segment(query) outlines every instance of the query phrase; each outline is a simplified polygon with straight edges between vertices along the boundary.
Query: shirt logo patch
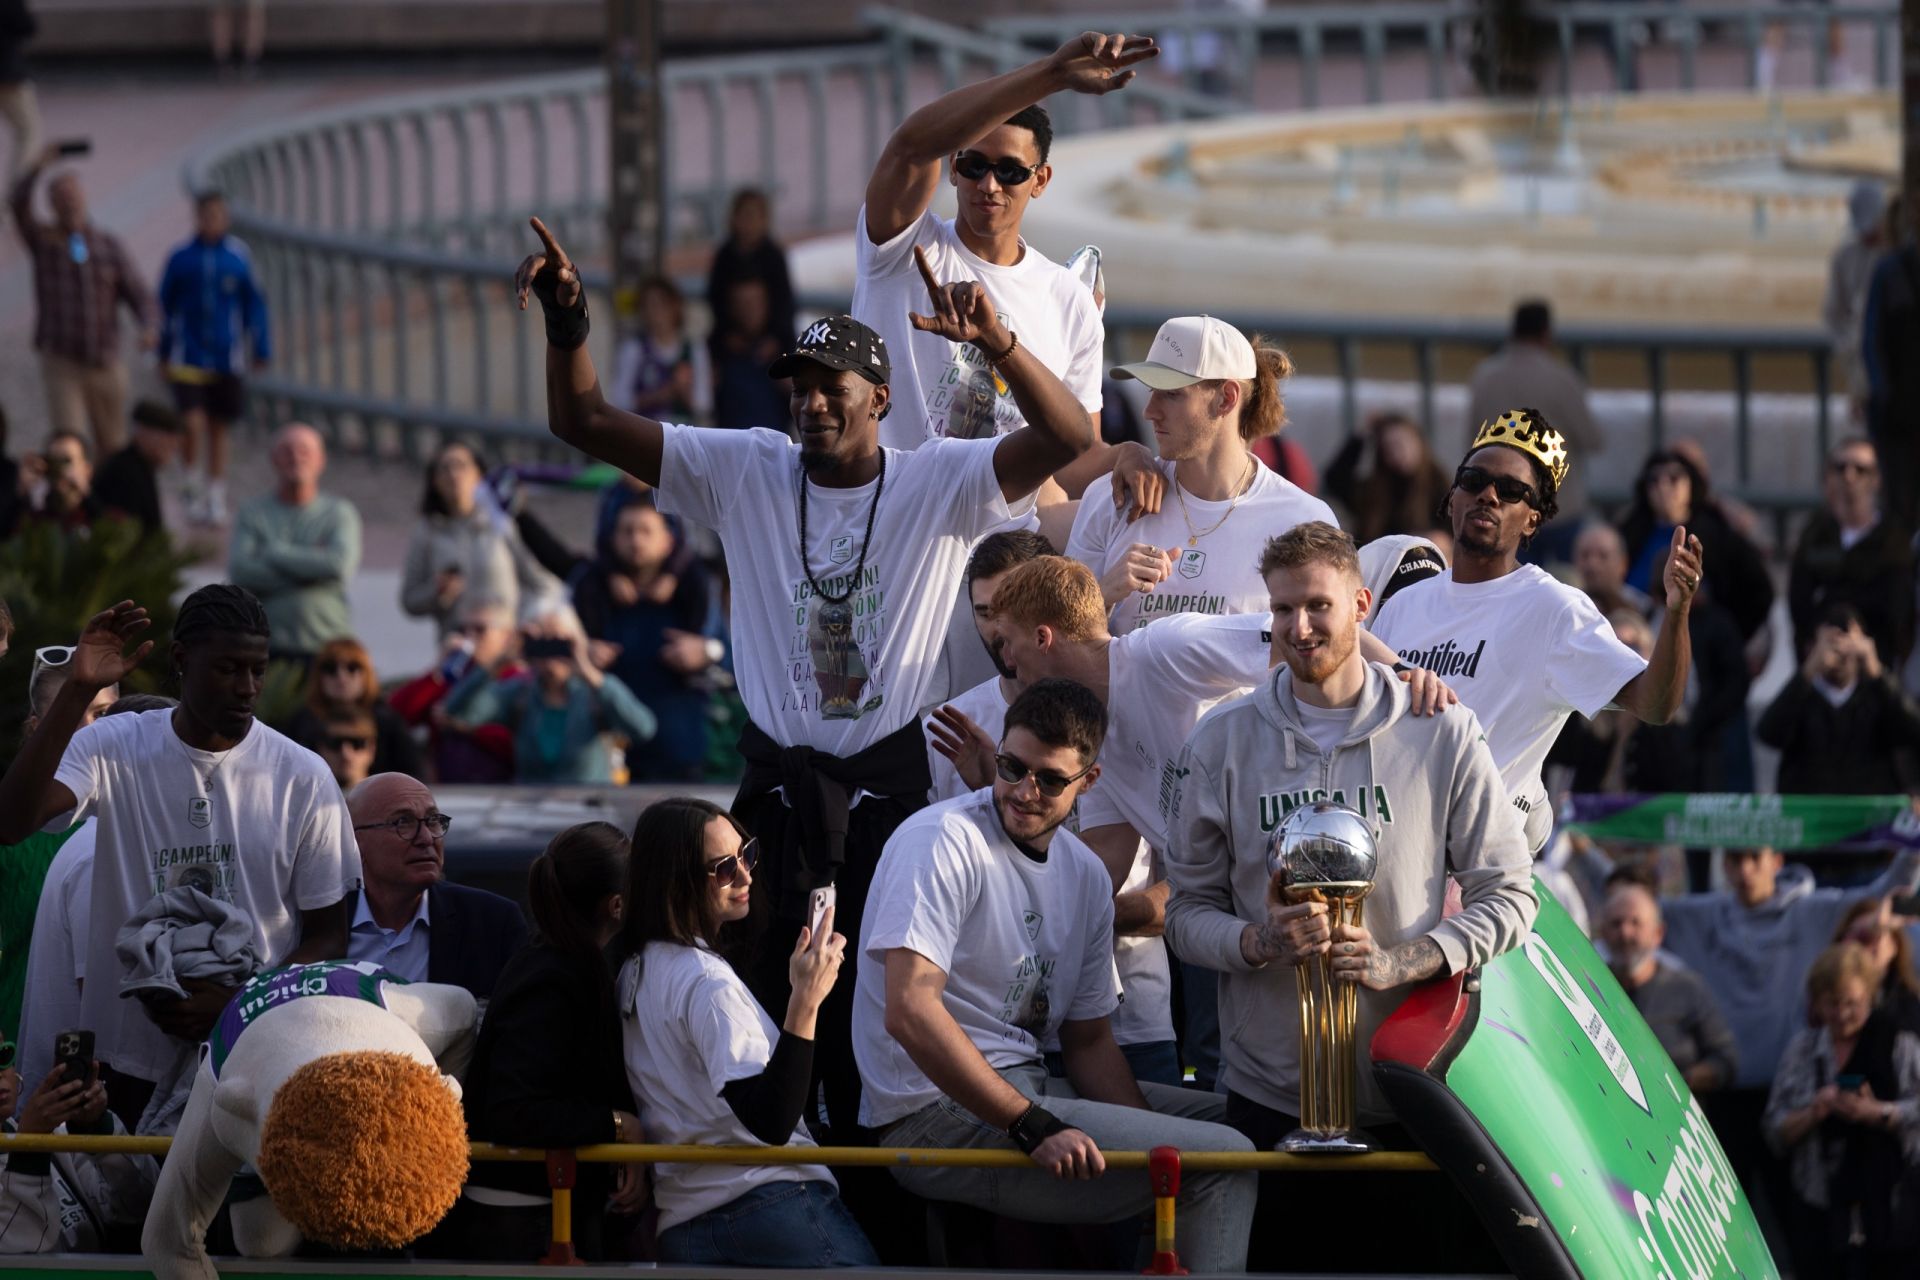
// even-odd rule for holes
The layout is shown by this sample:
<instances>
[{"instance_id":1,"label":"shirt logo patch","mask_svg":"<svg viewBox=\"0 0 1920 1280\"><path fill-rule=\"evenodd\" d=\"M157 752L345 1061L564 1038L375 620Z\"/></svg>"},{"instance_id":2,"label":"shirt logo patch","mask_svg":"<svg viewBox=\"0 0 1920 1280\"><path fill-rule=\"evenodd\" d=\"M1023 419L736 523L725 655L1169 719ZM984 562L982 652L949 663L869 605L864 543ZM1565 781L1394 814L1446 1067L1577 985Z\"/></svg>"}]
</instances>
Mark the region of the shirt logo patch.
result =
<instances>
[{"instance_id":1,"label":"shirt logo patch","mask_svg":"<svg viewBox=\"0 0 1920 1280\"><path fill-rule=\"evenodd\" d=\"M210 826L210 801L204 797L193 797L188 799L187 808L188 820L193 827L206 828Z\"/></svg>"},{"instance_id":2,"label":"shirt logo patch","mask_svg":"<svg viewBox=\"0 0 1920 1280\"><path fill-rule=\"evenodd\" d=\"M853 540L850 535L834 538L830 545L830 558L833 563L840 564L848 563L853 557Z\"/></svg>"},{"instance_id":3,"label":"shirt logo patch","mask_svg":"<svg viewBox=\"0 0 1920 1280\"><path fill-rule=\"evenodd\" d=\"M1043 917L1035 911L1028 909L1023 912L1023 923L1026 935L1030 942L1035 941L1043 922Z\"/></svg>"},{"instance_id":4,"label":"shirt logo patch","mask_svg":"<svg viewBox=\"0 0 1920 1280\"><path fill-rule=\"evenodd\" d=\"M1178 567L1180 574L1185 578L1194 579L1200 576L1206 563L1206 553L1198 549L1188 549L1182 553Z\"/></svg>"}]
</instances>

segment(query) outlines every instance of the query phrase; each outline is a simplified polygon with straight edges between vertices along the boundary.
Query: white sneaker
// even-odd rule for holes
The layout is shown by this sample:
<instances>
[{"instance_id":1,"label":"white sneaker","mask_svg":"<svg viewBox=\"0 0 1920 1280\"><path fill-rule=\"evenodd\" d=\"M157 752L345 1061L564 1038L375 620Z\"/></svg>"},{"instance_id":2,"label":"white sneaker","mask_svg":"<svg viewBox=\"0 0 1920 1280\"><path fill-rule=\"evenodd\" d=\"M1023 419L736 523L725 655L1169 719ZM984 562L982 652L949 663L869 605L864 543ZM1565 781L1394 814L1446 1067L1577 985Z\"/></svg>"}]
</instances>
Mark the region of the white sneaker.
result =
<instances>
[{"instance_id":1,"label":"white sneaker","mask_svg":"<svg viewBox=\"0 0 1920 1280\"><path fill-rule=\"evenodd\" d=\"M209 485L202 507L203 523L209 527L221 527L228 523L228 515L224 484L216 482Z\"/></svg>"}]
</instances>

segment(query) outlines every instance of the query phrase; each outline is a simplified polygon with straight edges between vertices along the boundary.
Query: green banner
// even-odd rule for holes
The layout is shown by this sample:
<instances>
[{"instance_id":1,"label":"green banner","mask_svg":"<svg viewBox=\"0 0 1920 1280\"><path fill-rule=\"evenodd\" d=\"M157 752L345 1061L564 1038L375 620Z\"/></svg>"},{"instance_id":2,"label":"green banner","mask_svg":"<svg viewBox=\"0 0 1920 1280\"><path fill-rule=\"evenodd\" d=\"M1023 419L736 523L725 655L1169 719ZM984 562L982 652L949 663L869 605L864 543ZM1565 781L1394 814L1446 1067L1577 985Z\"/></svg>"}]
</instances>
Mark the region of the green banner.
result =
<instances>
[{"instance_id":1,"label":"green banner","mask_svg":"<svg viewBox=\"0 0 1920 1280\"><path fill-rule=\"evenodd\" d=\"M1564 825L1595 839L1625 843L1736 847L1769 846L1782 851L1833 849L1869 851L1920 844L1920 819L1905 796L1827 796L1728 794L1637 794L1572 796L1562 812Z\"/></svg>"},{"instance_id":2,"label":"green banner","mask_svg":"<svg viewBox=\"0 0 1920 1280\"><path fill-rule=\"evenodd\" d=\"M1538 1204L1545 1221L1534 1225L1555 1232L1582 1275L1596 1280L1632 1277L1656 1280L1777 1280L1778 1274L1742 1190L1699 1105L1622 988L1551 895L1542 890L1540 916L1524 945L1484 967L1477 1025L1446 1073L1446 1084L1474 1114Z\"/></svg>"}]
</instances>

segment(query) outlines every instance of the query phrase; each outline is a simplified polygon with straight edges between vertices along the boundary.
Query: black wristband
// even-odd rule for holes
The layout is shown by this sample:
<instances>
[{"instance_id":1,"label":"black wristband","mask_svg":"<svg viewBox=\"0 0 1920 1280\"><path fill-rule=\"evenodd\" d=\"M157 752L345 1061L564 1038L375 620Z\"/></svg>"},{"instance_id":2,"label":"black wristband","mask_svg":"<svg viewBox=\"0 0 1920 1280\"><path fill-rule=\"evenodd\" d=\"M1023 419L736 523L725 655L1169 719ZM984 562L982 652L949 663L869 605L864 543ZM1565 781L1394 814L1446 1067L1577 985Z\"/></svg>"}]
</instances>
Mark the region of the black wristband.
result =
<instances>
[{"instance_id":1,"label":"black wristband","mask_svg":"<svg viewBox=\"0 0 1920 1280\"><path fill-rule=\"evenodd\" d=\"M1072 1127L1036 1104L1031 1104L1008 1128L1007 1135L1024 1154L1030 1155L1051 1136Z\"/></svg>"},{"instance_id":2,"label":"black wristband","mask_svg":"<svg viewBox=\"0 0 1920 1280\"><path fill-rule=\"evenodd\" d=\"M565 308L542 297L547 339L551 347L568 351L577 349L586 342L590 327L586 300L584 291L577 305L571 308Z\"/></svg>"}]
</instances>

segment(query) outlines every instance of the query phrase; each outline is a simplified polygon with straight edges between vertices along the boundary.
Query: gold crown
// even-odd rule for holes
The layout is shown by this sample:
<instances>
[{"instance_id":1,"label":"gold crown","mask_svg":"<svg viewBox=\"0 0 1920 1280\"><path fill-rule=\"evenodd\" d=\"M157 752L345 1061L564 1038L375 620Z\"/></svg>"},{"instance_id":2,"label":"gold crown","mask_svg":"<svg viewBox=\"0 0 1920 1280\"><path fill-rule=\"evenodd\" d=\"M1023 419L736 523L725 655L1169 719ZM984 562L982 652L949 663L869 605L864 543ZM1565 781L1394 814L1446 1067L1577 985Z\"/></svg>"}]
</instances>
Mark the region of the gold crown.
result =
<instances>
[{"instance_id":1,"label":"gold crown","mask_svg":"<svg viewBox=\"0 0 1920 1280\"><path fill-rule=\"evenodd\" d=\"M1570 469L1570 461L1564 436L1549 425L1543 415L1530 407L1507 411L1482 424L1471 445L1470 452L1488 445L1505 445L1521 450L1538 461L1546 468L1556 491L1563 485Z\"/></svg>"}]
</instances>

